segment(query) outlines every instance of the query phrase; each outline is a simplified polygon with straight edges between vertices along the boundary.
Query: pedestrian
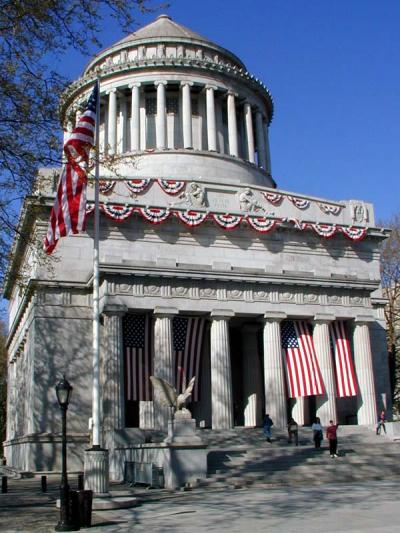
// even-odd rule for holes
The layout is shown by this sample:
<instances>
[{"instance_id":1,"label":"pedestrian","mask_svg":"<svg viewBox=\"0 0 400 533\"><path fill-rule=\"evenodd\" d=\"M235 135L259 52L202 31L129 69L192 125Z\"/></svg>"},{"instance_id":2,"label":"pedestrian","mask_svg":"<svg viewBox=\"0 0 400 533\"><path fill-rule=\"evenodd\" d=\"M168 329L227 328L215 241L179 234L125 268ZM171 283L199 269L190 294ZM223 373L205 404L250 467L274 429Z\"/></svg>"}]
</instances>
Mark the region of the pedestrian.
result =
<instances>
[{"instance_id":1,"label":"pedestrian","mask_svg":"<svg viewBox=\"0 0 400 533\"><path fill-rule=\"evenodd\" d=\"M311 428L313 432L313 438L314 444L316 449L320 449L322 440L323 440L323 428L320 421L320 418L316 417L314 423L313 423Z\"/></svg>"},{"instance_id":2,"label":"pedestrian","mask_svg":"<svg viewBox=\"0 0 400 533\"><path fill-rule=\"evenodd\" d=\"M382 427L386 435L385 419L386 419L384 410L382 410L380 414L378 419L378 423L376 431L377 436L381 434Z\"/></svg>"},{"instance_id":3,"label":"pedestrian","mask_svg":"<svg viewBox=\"0 0 400 533\"><path fill-rule=\"evenodd\" d=\"M288 425L287 423L288 437L288 443L292 443L293 437L294 439L295 445L298 446L298 425L294 419L290 418Z\"/></svg>"},{"instance_id":4,"label":"pedestrian","mask_svg":"<svg viewBox=\"0 0 400 533\"><path fill-rule=\"evenodd\" d=\"M264 419L263 426L263 431L267 441L270 442L271 442L273 422L269 415L270 414L266 414Z\"/></svg>"},{"instance_id":5,"label":"pedestrian","mask_svg":"<svg viewBox=\"0 0 400 533\"><path fill-rule=\"evenodd\" d=\"M338 457L337 450L337 434L338 424L334 424L334 423L331 419L327 428L326 433L326 438L328 439L329 443L330 456L331 458Z\"/></svg>"}]
</instances>

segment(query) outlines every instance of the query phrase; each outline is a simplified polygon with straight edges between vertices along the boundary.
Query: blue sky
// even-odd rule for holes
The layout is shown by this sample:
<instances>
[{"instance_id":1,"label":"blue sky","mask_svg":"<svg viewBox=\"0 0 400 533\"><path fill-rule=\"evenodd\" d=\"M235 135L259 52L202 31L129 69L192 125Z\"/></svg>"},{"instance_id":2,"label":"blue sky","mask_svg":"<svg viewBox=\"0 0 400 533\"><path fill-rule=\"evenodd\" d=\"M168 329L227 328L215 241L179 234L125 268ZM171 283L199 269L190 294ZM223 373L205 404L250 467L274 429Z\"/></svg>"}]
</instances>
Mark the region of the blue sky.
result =
<instances>
[{"instance_id":1,"label":"blue sky","mask_svg":"<svg viewBox=\"0 0 400 533\"><path fill-rule=\"evenodd\" d=\"M175 20L234 52L246 65L249 71L261 79L271 91L275 105L275 113L270 132L272 171L279 188L336 200L347 199L363 199L375 204L376 219L387 219L399 211L400 143L400 1L394 0L259 0L242 1L172 0L170 8L162 10ZM69 54L63 64L64 72L73 79L80 75L88 59ZM107 31L100 35L104 48L122 37L121 30L114 24L107 24ZM138 19L143 25L154 19L157 14Z\"/></svg>"}]
</instances>

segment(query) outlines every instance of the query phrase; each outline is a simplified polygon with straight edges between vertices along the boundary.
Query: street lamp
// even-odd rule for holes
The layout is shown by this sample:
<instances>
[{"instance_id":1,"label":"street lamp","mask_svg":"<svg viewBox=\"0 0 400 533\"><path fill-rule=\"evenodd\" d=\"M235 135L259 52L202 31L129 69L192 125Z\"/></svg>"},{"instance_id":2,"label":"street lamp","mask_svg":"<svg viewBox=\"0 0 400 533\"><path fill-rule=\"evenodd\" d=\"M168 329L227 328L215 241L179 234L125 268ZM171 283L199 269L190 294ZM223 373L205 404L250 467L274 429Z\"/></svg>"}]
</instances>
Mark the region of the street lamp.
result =
<instances>
[{"instance_id":1,"label":"street lamp","mask_svg":"<svg viewBox=\"0 0 400 533\"><path fill-rule=\"evenodd\" d=\"M63 375L63 379L56 384L56 392L57 398L62 414L62 472L60 490L60 519L55 528L56 531L75 531L79 529L76 525L72 525L70 518L69 491L67 472L67 465L66 450L67 446L66 431L66 415L71 395L73 388Z\"/></svg>"}]
</instances>

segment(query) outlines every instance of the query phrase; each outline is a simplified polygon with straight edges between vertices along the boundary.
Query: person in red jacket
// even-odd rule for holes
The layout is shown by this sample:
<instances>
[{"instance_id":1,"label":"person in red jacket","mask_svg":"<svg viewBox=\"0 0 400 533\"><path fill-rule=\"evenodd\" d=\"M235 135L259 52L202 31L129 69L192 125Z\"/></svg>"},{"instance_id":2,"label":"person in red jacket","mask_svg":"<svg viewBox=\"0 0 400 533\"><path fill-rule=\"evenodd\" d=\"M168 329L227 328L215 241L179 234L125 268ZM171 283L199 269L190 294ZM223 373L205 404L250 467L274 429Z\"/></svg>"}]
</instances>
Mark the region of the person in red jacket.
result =
<instances>
[{"instance_id":1,"label":"person in red jacket","mask_svg":"<svg viewBox=\"0 0 400 533\"><path fill-rule=\"evenodd\" d=\"M330 456L331 458L338 457L337 452L337 434L338 424L334 424L334 423L331 419L327 428L326 433L326 438L327 438L329 442Z\"/></svg>"}]
</instances>

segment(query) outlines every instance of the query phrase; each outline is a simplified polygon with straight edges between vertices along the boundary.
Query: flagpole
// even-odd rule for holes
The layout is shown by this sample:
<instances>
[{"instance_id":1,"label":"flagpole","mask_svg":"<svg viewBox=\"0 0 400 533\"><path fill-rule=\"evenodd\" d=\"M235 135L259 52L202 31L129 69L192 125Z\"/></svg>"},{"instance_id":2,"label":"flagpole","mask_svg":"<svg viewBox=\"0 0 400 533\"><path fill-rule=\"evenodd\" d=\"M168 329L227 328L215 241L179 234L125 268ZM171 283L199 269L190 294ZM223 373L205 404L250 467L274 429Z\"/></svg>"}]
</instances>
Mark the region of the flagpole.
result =
<instances>
[{"instance_id":1,"label":"flagpole","mask_svg":"<svg viewBox=\"0 0 400 533\"><path fill-rule=\"evenodd\" d=\"M98 76L96 81L98 89L97 93L96 112L95 135L95 176L94 191L95 195L94 218L94 237L93 260L93 377L92 400L92 445L95 449L101 447L100 426L100 341L99 284L99 236L100 230L99 199L99 142L100 120L100 80Z\"/></svg>"}]
</instances>

